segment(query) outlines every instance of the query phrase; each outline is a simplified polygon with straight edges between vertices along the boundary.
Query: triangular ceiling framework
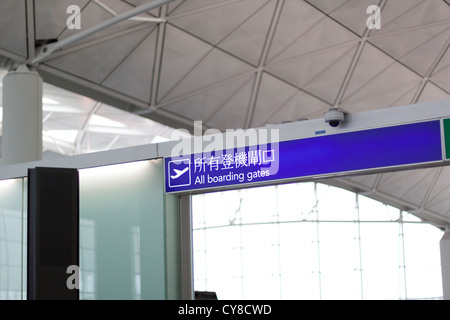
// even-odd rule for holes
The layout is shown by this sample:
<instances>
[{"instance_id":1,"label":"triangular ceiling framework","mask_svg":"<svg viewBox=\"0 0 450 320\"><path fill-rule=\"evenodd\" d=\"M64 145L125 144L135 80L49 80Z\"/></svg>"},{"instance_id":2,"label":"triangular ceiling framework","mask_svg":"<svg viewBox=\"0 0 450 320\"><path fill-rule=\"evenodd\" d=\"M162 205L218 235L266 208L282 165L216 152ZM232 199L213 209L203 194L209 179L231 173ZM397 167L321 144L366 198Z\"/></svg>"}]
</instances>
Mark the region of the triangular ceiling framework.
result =
<instances>
[{"instance_id":1,"label":"triangular ceiling framework","mask_svg":"<svg viewBox=\"0 0 450 320\"><path fill-rule=\"evenodd\" d=\"M285 1L272 43L271 49L268 56L268 65L273 64L296 58L306 54L310 54L332 48L336 45L357 40L357 38L349 31L342 28L336 28L336 24L306 3L299 1Z\"/></svg>"},{"instance_id":2,"label":"triangular ceiling framework","mask_svg":"<svg viewBox=\"0 0 450 320\"><path fill-rule=\"evenodd\" d=\"M200 12L194 15L176 16L172 18L171 23L175 25L206 42L218 47L234 56L241 58L256 66L258 63L267 33L268 27L273 14L275 1L248 0L238 3L233 6L226 6ZM231 16L235 23L231 24L225 23ZM267 21L266 26L261 27L261 21Z\"/></svg>"},{"instance_id":3,"label":"triangular ceiling framework","mask_svg":"<svg viewBox=\"0 0 450 320\"><path fill-rule=\"evenodd\" d=\"M251 99L251 93L254 86L254 82L252 78L244 84L226 103L226 104L220 107L210 119L209 125L214 128L224 131L230 128L245 128L245 121L247 114L247 108L248 104Z\"/></svg>"},{"instance_id":4,"label":"triangular ceiling framework","mask_svg":"<svg viewBox=\"0 0 450 320\"><path fill-rule=\"evenodd\" d=\"M36 40L42 43L46 40L59 40L64 37L63 32L67 29L66 24L68 16L67 14L60 14L67 12L68 3L64 1L44 0L39 0L39 5L35 7L35 34ZM82 11L90 1L88 0L73 0L70 4L79 7ZM88 20L83 19L83 29ZM75 29L71 34L78 32ZM52 10L48 10L48 8L52 8Z\"/></svg>"},{"instance_id":5,"label":"triangular ceiling framework","mask_svg":"<svg viewBox=\"0 0 450 320\"><path fill-rule=\"evenodd\" d=\"M212 86L206 90L202 90L195 94L183 97L176 102L171 103L167 108L169 110L207 123L221 110L219 109L226 107L230 100L249 83L253 81L253 75L243 75L245 76L231 78L230 83L226 82L222 85Z\"/></svg>"},{"instance_id":6,"label":"triangular ceiling framework","mask_svg":"<svg viewBox=\"0 0 450 320\"><path fill-rule=\"evenodd\" d=\"M114 17L111 13L105 10L94 2L95 1L91 0L83 7L80 6L81 11L80 15L81 29L68 29L66 26L66 21L68 17L68 14L59 15L58 19L63 20L64 26L59 36L58 40L62 40L99 24ZM73 46L78 46L81 44L96 41L96 40L101 41L103 38L114 34L120 32L137 27L145 27L154 28L156 24L146 22L129 20L129 19L117 23L103 30L101 30L74 43ZM133 7L119 0L107 0L109 1L102 0L102 3L107 4L112 9L121 9L115 13L117 14L130 10ZM121 5L116 5L121 2Z\"/></svg>"},{"instance_id":7,"label":"triangular ceiling framework","mask_svg":"<svg viewBox=\"0 0 450 320\"><path fill-rule=\"evenodd\" d=\"M429 101L432 99L439 100L444 100L448 98L448 93L444 91L439 87L430 82L428 82L425 86L421 93L419 98L416 103L421 103Z\"/></svg>"},{"instance_id":8,"label":"triangular ceiling framework","mask_svg":"<svg viewBox=\"0 0 450 320\"><path fill-rule=\"evenodd\" d=\"M411 29L416 30L437 23L444 23L448 21L449 5L445 1L421 0L397 0L395 1L386 1L383 11L382 22L382 29L376 31L381 34L400 30Z\"/></svg>"},{"instance_id":9,"label":"triangular ceiling framework","mask_svg":"<svg viewBox=\"0 0 450 320\"><path fill-rule=\"evenodd\" d=\"M128 33L119 37L111 39L65 54L53 59L49 59L46 64L53 67L73 74L84 78L95 83L101 83L115 69L118 64L123 63L123 60L139 45L144 41L155 28L148 29L146 28L136 32ZM119 41L126 41L128 46L117 46ZM86 61L90 61L89 65Z\"/></svg>"},{"instance_id":10,"label":"triangular ceiling framework","mask_svg":"<svg viewBox=\"0 0 450 320\"><path fill-rule=\"evenodd\" d=\"M245 3L246 8L251 7L252 4L257 2L247 0L249 1L218 1L208 2L208 4L195 1L188 2L184 1L177 1L170 4L171 8L168 12L168 20L166 28L166 34L169 34L172 25L177 25L177 21L188 20L195 22L200 16L214 16L215 12L219 12L221 10L226 10L222 12L240 12ZM268 49L269 57L273 51L273 44L277 43L277 29L285 21L284 17L286 13L296 6L304 11L309 11L319 18L315 22L323 20L323 23L320 24L312 29L320 30L320 28L324 28L325 25L330 24L330 26L324 29L323 35L331 34L336 35L338 31L348 32L349 36L349 43L358 39L349 32L350 25L343 27L340 24L345 20L344 15L339 16L340 12L346 12L348 4L347 2L341 2L331 8L327 13L328 15L333 16L334 20L324 18L320 11L317 11L317 4L319 3L323 6L325 2L316 1L302 2L284 1L283 7L281 11L280 20L276 26L275 31L275 36ZM165 68L166 72L161 72L161 80L158 88L160 89L158 103L162 103L167 107L167 100L160 98L165 96L165 90L173 90L169 86L165 85L165 77L170 74L172 78L172 72L169 72L170 68L167 68L167 60L170 55L170 49L165 52L162 52L162 61L166 65L160 69ZM260 6L251 16L252 19L257 16L259 12L264 11L260 8L266 8L268 8L278 1L264 1L262 7L261 6L261 0L258 5ZM329 91L326 85L320 85L320 83L314 83L315 90L324 94L329 94ZM228 19L233 21L234 24L226 24L225 29L221 26L217 28L225 30L230 29L230 25L236 26L242 23L242 26L249 25L249 21L238 22L232 19ZM189 84L184 88L178 88L176 89L183 92L183 89L194 90L201 90L201 88L191 89L195 87ZM237 57L236 55L223 49L223 53L231 55L232 59ZM178 66L190 65L189 63L185 64L183 58ZM189 94L187 91L182 94L177 94L178 97ZM316 41L304 41L305 44L314 43ZM346 42L339 44L338 42L337 46L346 45ZM171 68L176 73L179 68ZM195 35L190 31L186 30L188 35L190 34ZM171 60L171 64L178 59L168 59ZM236 14L228 14L232 17L237 16ZM191 72L185 70L186 72L182 77ZM184 31L182 27L178 26L180 31ZM255 92L261 92L256 89L251 89ZM219 79L218 82L223 81L227 79ZM308 88L302 88L308 93ZM362 4L360 3L358 8L362 8ZM251 100L253 101L257 101L257 97ZM340 37L330 37L330 39L338 38ZM174 17L172 22L169 17ZM314 50L309 54L314 55ZM165 47L168 42L170 41L165 41ZM118 0L111 2L115 4ZM215 45L212 42L208 45ZM319 42L317 40L317 46L319 46ZM209 43L206 40L206 46ZM340 99L338 103L343 102ZM250 119L249 124L253 121ZM325 43L328 41L324 41L321 43ZM393 99L394 103L397 99ZM254 21L259 21L255 18ZM267 66L270 67L270 62ZM365 49L361 51L364 53ZM352 76L348 78L351 80ZM178 83L176 86L180 87ZM332 86L336 89L335 85ZM340 18L343 21L339 21ZM218 22L217 25L221 25ZM312 31L311 34L315 34ZM186 34L180 36L186 36ZM195 37L199 37L197 34ZM255 50L257 53L259 50ZM200 57L201 60L204 57ZM270 59L267 61L271 62ZM261 28L262 30L266 28Z\"/></svg>"},{"instance_id":11,"label":"triangular ceiling framework","mask_svg":"<svg viewBox=\"0 0 450 320\"><path fill-rule=\"evenodd\" d=\"M450 174L450 167L446 166L439 169L440 173L435 183L432 187L430 194L425 205L428 208L437 212L442 212L443 215L450 215L450 199L448 195L450 191L450 180L447 178Z\"/></svg>"},{"instance_id":12,"label":"triangular ceiling framework","mask_svg":"<svg viewBox=\"0 0 450 320\"><path fill-rule=\"evenodd\" d=\"M168 16L172 15L189 14L193 12L205 11L211 8L215 8L217 6L222 6L222 4L228 5L230 4L234 5L236 1L237 3L242 1L230 0L226 1L220 0L199 0L193 1L181 0L177 0L168 4ZM146 0L140 0L141 4Z\"/></svg>"},{"instance_id":13,"label":"triangular ceiling framework","mask_svg":"<svg viewBox=\"0 0 450 320\"><path fill-rule=\"evenodd\" d=\"M418 30L412 34L407 31L383 35L382 33L372 39L371 42L380 49L392 56L399 57L398 60L400 61L406 66L417 72L422 76L428 76L428 72L432 67L433 63L435 63L435 59L429 59L429 57L437 56L439 53L433 49L437 47L444 47L449 38L448 33L449 35L450 26L446 25L439 25L435 26L427 26L422 29Z\"/></svg>"},{"instance_id":14,"label":"triangular ceiling framework","mask_svg":"<svg viewBox=\"0 0 450 320\"><path fill-rule=\"evenodd\" d=\"M371 5L377 5L381 2L378 0L344 0L334 1L312 0L306 0L307 3L331 17L338 23L344 26L349 30L360 36L362 36L366 31L366 21L369 16L366 14L366 9ZM360 15L361 19L354 19Z\"/></svg>"},{"instance_id":15,"label":"triangular ceiling framework","mask_svg":"<svg viewBox=\"0 0 450 320\"><path fill-rule=\"evenodd\" d=\"M269 74L265 73L262 78L261 86L257 102L253 119L252 126L261 127L267 124L275 124L287 121L295 121L299 119L318 117L322 113L329 108L328 104L316 98L312 95L306 92L300 91L290 84L275 77ZM280 103L280 94L284 98Z\"/></svg>"},{"instance_id":16,"label":"triangular ceiling framework","mask_svg":"<svg viewBox=\"0 0 450 320\"><path fill-rule=\"evenodd\" d=\"M342 105L345 106L350 99L356 99L361 96L370 95L377 91L379 98L381 92L390 93L390 89L405 85L416 86L421 79L417 74L392 60L380 50L368 43L366 43L357 64L342 100Z\"/></svg>"},{"instance_id":17,"label":"triangular ceiling framework","mask_svg":"<svg viewBox=\"0 0 450 320\"><path fill-rule=\"evenodd\" d=\"M382 189L390 194L394 194L410 202L420 206L423 199L417 196L418 189L422 188L425 186L429 186L432 184L434 175L430 174L429 170L417 170L415 175L411 175L409 171L401 171L394 174L386 173L382 174L376 187ZM408 186L408 188L404 188L404 186Z\"/></svg>"},{"instance_id":18,"label":"triangular ceiling framework","mask_svg":"<svg viewBox=\"0 0 450 320\"><path fill-rule=\"evenodd\" d=\"M241 58L255 66L259 66L264 61L261 61L266 41L269 41L268 36L270 25L273 21L274 18L275 2L271 1L267 1L262 7L253 14L242 24L222 42L221 47L225 50L236 56ZM265 21L266 23L262 25L261 21Z\"/></svg>"},{"instance_id":19,"label":"triangular ceiling framework","mask_svg":"<svg viewBox=\"0 0 450 320\"><path fill-rule=\"evenodd\" d=\"M1 32L0 41L0 48L25 58L27 54L26 21L25 6L25 1L4 0L0 2L0 12L6 12L9 14L0 14L0 28ZM12 30L16 32L6 32Z\"/></svg>"},{"instance_id":20,"label":"triangular ceiling framework","mask_svg":"<svg viewBox=\"0 0 450 320\"><path fill-rule=\"evenodd\" d=\"M153 30L139 43L128 54L110 73L101 83L102 84L112 89L143 101L150 102L151 87L154 80L154 68L155 52L157 37L157 28L153 28Z\"/></svg>"},{"instance_id":21,"label":"triangular ceiling framework","mask_svg":"<svg viewBox=\"0 0 450 320\"><path fill-rule=\"evenodd\" d=\"M179 96L222 81L226 81L231 78L240 76L244 73L252 72L253 70L250 66L238 60L234 59L222 51L216 48L212 48L197 38L183 35L186 41L182 43L174 41L170 42L171 46L168 45L164 47L164 52L169 51L174 54L182 55L185 45L192 47L195 46L195 50L190 51L187 55L183 55L182 59L184 61L182 69L175 65L164 62L170 59L163 59L161 70L161 87L165 88L169 88L166 92L161 89L160 92L161 97L158 96L160 102L179 97ZM180 34L177 28L168 27L166 31L166 36L170 38L172 33ZM221 61L221 63L216 63L216 61ZM165 80L170 77L171 80ZM174 75L175 71L178 75Z\"/></svg>"},{"instance_id":22,"label":"triangular ceiling framework","mask_svg":"<svg viewBox=\"0 0 450 320\"><path fill-rule=\"evenodd\" d=\"M443 57L430 76L430 80L431 79L442 88L448 92L450 92L450 83L449 79L450 69L450 50L448 45L445 49L447 51L443 52ZM450 36L449 39L450 41Z\"/></svg>"},{"instance_id":23,"label":"triangular ceiling framework","mask_svg":"<svg viewBox=\"0 0 450 320\"><path fill-rule=\"evenodd\" d=\"M222 129L258 126L303 118L321 118L325 110L334 105L355 112L450 98L448 34L450 8L444 0L384 0L380 1L358 0L266 0L177 0L166 6L141 15L162 18L161 23L125 21L71 45L37 67L48 81L69 88L75 87L78 92L177 127L190 127L194 120L204 120L206 126ZM444 167L437 178L435 188L430 189L429 176L435 175L436 169L426 169L421 174L426 179L407 179L387 197L388 184L379 183L384 176L372 175L334 180L357 192L370 192L376 184L372 195L390 201L404 209L418 210L416 199L424 199L428 189L432 191L424 210L434 210L432 217L450 220L446 196L449 171ZM15 15L18 28L0 39L0 55L22 61L26 58L27 39L24 30L23 1L3 0L0 6ZM86 1L73 1L83 7L83 27L94 25L113 17L99 5L99 1L119 14L151 0L92 0L85 6ZM49 20L36 22L36 34L45 35L45 26L56 25L60 40L79 31L65 29L66 13L45 15L45 10L56 10L57 6L44 6L48 0L26 2L35 6L34 12L43 13L29 18ZM382 29L366 31L367 5L378 4L382 7ZM114 135L98 134L98 143L94 141L96 133L90 132L91 146L123 145L131 141L131 135L121 140ZM67 128L70 117L60 112L46 112L49 128ZM99 57L106 49L111 56L102 61ZM71 64L82 58L81 70ZM211 30L202 30L204 20L211 25ZM395 180L402 177L400 173L388 173ZM444 188L444 194L437 194L438 185ZM140 32L142 36L138 39L131 36ZM221 33L230 35L222 40ZM0 15L0 23L7 18ZM53 65L59 59L58 69ZM75 117L72 124L80 123Z\"/></svg>"},{"instance_id":24,"label":"triangular ceiling framework","mask_svg":"<svg viewBox=\"0 0 450 320\"><path fill-rule=\"evenodd\" d=\"M338 48L332 51L328 51L320 52L314 55L309 55L291 62L280 64L274 67L269 65L267 68L268 72L281 78L292 84L296 87L301 88L309 92L315 96L320 97L331 105L333 104L340 88L340 85L344 79L349 66L358 46L351 44L346 46Z\"/></svg>"}]
</instances>

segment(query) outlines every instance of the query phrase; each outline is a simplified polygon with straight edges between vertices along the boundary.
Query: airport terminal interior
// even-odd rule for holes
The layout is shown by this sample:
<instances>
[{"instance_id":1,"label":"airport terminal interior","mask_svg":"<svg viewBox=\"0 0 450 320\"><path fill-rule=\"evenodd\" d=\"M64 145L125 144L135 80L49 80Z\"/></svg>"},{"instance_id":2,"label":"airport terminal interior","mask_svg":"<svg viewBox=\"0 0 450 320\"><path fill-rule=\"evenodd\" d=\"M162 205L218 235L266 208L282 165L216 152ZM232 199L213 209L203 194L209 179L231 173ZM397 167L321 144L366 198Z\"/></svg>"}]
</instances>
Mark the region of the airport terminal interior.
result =
<instances>
[{"instance_id":1,"label":"airport terminal interior","mask_svg":"<svg viewBox=\"0 0 450 320\"><path fill-rule=\"evenodd\" d=\"M413 121L439 119L442 140L450 139L450 124L446 128L442 119L450 117L450 2L441 0L1 0L0 7L0 122L2 129L0 175L0 300L25 300L30 298L29 245L30 174L27 169L44 166L77 168L79 178L79 293L78 299L195 299L195 293L213 293L217 299L286 300L435 300L450 299L450 140L446 149L442 141L442 155L438 163L347 174L328 175L251 184L174 192L164 190L167 149L177 141L195 136L195 122L202 132L277 127L283 133L321 123L332 135L347 127L330 128L323 118L327 112L334 109L345 115L344 125L371 113L378 123L403 123L398 116L390 118L390 111L402 107ZM39 151L27 159L22 150L38 147ZM19 111L14 102L33 101Z\"/></svg>"}]
</instances>

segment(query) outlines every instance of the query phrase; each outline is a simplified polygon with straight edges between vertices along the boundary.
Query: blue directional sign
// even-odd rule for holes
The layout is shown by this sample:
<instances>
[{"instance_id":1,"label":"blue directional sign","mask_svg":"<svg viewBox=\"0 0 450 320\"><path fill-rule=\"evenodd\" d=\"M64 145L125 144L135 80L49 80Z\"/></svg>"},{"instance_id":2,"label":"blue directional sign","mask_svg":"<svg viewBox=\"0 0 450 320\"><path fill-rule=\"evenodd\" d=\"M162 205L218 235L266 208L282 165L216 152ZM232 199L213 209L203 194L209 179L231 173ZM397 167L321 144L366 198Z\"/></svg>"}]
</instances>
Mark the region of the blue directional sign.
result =
<instances>
[{"instance_id":1,"label":"blue directional sign","mask_svg":"<svg viewBox=\"0 0 450 320\"><path fill-rule=\"evenodd\" d=\"M274 144L255 146L217 152L209 154L193 154L178 158L165 158L165 182L166 192L182 192L214 188L234 186L238 187L270 182L288 181L308 177L329 176L333 174L342 174L377 169L392 168L443 161L440 120L429 121L350 132L312 137L303 139L284 141Z\"/></svg>"}]
</instances>

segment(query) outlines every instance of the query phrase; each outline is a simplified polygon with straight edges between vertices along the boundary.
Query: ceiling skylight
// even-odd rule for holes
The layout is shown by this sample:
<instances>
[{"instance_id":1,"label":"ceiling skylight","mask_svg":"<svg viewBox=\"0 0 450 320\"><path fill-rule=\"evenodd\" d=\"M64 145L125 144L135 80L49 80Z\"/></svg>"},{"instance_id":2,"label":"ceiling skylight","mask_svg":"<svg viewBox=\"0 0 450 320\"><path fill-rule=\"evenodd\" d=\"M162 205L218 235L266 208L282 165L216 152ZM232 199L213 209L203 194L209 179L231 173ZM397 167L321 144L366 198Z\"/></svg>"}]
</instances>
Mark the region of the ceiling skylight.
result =
<instances>
[{"instance_id":1,"label":"ceiling skylight","mask_svg":"<svg viewBox=\"0 0 450 320\"><path fill-rule=\"evenodd\" d=\"M57 101L50 98L44 96L42 99L42 103L44 104L53 105L57 105L61 104Z\"/></svg>"},{"instance_id":2,"label":"ceiling skylight","mask_svg":"<svg viewBox=\"0 0 450 320\"><path fill-rule=\"evenodd\" d=\"M92 126L112 127L119 128L125 128L126 126L125 124L108 118L94 114L95 115L92 115L89 121L89 125Z\"/></svg>"}]
</instances>

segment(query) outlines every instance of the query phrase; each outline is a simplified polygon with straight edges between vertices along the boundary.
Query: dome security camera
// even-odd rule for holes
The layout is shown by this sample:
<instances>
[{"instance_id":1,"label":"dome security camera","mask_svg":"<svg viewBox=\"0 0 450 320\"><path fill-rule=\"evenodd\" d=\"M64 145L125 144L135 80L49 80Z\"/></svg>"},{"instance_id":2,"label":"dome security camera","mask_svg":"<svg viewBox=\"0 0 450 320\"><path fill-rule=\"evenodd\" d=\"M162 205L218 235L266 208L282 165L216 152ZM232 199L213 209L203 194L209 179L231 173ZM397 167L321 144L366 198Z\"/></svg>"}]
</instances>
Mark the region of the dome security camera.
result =
<instances>
[{"instance_id":1,"label":"dome security camera","mask_svg":"<svg viewBox=\"0 0 450 320\"><path fill-rule=\"evenodd\" d=\"M326 112L324 114L324 118L325 122L329 124L332 127L338 127L345 119L345 112L337 108L331 108Z\"/></svg>"}]
</instances>

